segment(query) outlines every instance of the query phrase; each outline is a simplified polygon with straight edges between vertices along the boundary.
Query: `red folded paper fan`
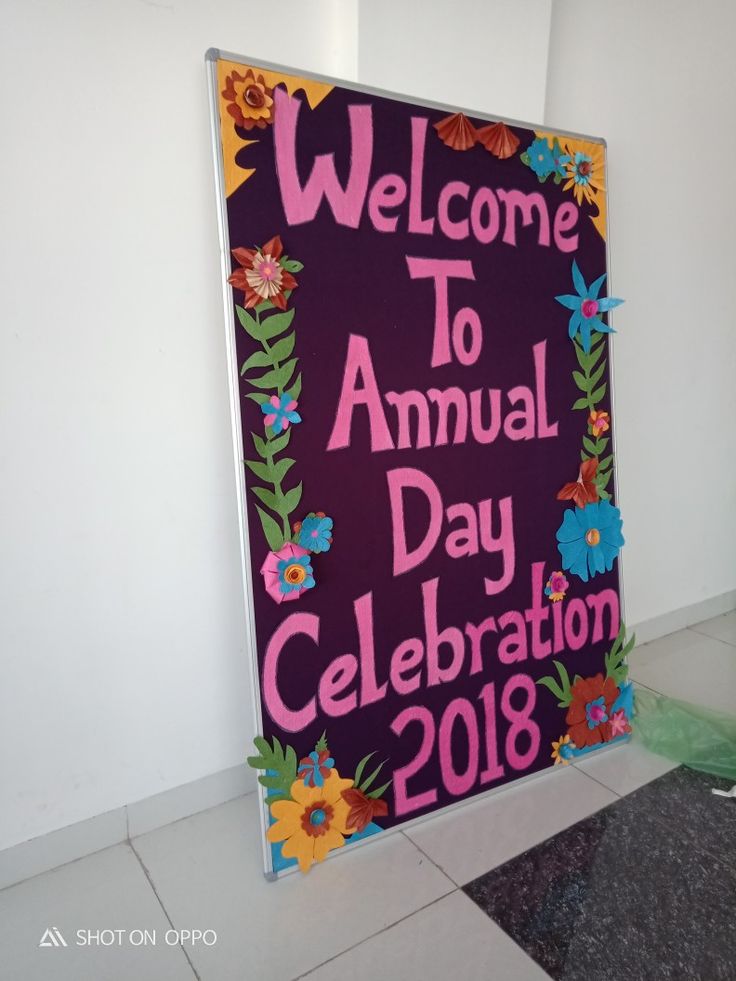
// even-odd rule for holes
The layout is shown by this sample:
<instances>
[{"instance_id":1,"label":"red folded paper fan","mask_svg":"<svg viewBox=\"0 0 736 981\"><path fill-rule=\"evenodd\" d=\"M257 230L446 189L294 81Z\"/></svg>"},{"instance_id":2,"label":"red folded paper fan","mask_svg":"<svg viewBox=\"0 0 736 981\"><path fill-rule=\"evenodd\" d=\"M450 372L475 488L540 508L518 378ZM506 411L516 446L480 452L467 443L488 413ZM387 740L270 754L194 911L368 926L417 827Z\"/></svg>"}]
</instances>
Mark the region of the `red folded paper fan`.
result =
<instances>
[{"instance_id":1,"label":"red folded paper fan","mask_svg":"<svg viewBox=\"0 0 736 981\"><path fill-rule=\"evenodd\" d=\"M455 150L469 150L476 142L476 130L468 119L463 113L459 112L444 118L433 125L445 144Z\"/></svg>"},{"instance_id":2,"label":"red folded paper fan","mask_svg":"<svg viewBox=\"0 0 736 981\"><path fill-rule=\"evenodd\" d=\"M502 122L498 122L486 126L476 131L476 138L487 150L499 159L506 159L512 156L518 148L520 140L507 125Z\"/></svg>"}]
</instances>

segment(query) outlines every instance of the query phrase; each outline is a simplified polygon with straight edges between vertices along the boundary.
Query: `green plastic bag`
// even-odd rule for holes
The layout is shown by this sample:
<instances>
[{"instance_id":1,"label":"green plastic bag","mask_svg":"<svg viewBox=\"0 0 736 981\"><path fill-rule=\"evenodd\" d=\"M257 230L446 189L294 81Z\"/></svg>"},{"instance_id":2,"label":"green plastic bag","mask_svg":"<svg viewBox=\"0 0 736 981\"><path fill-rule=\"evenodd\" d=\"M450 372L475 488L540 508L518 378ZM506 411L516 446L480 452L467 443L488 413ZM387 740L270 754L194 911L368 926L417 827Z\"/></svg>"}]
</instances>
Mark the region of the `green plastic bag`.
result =
<instances>
[{"instance_id":1,"label":"green plastic bag","mask_svg":"<svg viewBox=\"0 0 736 981\"><path fill-rule=\"evenodd\" d=\"M698 770L736 782L736 716L712 710L686 702L673 699L638 687L635 693L635 722L633 728L634 736L650 751Z\"/></svg>"}]
</instances>

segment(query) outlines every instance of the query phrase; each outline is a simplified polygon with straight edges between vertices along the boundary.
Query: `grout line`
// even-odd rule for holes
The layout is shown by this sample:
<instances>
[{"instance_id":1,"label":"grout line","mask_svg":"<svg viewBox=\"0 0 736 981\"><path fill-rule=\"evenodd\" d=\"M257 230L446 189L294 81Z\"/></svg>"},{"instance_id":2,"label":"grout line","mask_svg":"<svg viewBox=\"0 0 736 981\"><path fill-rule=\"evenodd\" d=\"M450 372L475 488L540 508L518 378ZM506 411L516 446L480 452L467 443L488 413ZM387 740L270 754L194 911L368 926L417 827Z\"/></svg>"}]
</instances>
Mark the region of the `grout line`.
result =
<instances>
[{"instance_id":1,"label":"grout line","mask_svg":"<svg viewBox=\"0 0 736 981\"><path fill-rule=\"evenodd\" d=\"M326 965L364 944L374 938L389 931L419 913L430 908L454 893L461 891L457 886L455 888L407 914L394 922L380 929L317 965L306 972L297 976L293 981L300 981Z\"/></svg>"},{"instance_id":2,"label":"grout line","mask_svg":"<svg viewBox=\"0 0 736 981\"><path fill-rule=\"evenodd\" d=\"M684 628L698 635L704 637L714 640L731 648L736 647L736 643L732 643L704 632L696 629L698 624Z\"/></svg>"},{"instance_id":3,"label":"grout line","mask_svg":"<svg viewBox=\"0 0 736 981\"><path fill-rule=\"evenodd\" d=\"M408 833L402 830L401 833L406 840L413 846L443 875L457 888L462 888L461 884L456 882L443 867L436 862Z\"/></svg>"},{"instance_id":4,"label":"grout line","mask_svg":"<svg viewBox=\"0 0 736 981\"><path fill-rule=\"evenodd\" d=\"M579 764L573 764L577 772L593 781L616 796L615 797L620 800L624 795L620 794L611 787L606 784L586 771L579 768ZM617 803L613 801L609 803ZM610 804L605 806L610 806Z\"/></svg>"},{"instance_id":5,"label":"grout line","mask_svg":"<svg viewBox=\"0 0 736 981\"><path fill-rule=\"evenodd\" d=\"M128 843L143 871L150 887L154 894L164 914L172 929L177 930L158 892L148 869L130 839ZM197 971L188 952L180 941L178 945L182 951L197 981L202 981L201 977Z\"/></svg>"}]
</instances>

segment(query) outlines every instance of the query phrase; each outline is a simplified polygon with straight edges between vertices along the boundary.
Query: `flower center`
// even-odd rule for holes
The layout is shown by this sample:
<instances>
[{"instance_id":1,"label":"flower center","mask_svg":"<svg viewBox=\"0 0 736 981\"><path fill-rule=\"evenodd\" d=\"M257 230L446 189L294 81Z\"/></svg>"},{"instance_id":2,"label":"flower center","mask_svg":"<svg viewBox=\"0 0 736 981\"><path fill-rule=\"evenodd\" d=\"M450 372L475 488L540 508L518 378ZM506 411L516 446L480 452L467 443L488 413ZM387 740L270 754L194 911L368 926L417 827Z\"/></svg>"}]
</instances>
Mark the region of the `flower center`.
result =
<instances>
[{"instance_id":1,"label":"flower center","mask_svg":"<svg viewBox=\"0 0 736 981\"><path fill-rule=\"evenodd\" d=\"M244 92L244 97L247 104L254 108L262 108L265 102L265 98L263 90L257 85L252 84L247 86Z\"/></svg>"},{"instance_id":2,"label":"flower center","mask_svg":"<svg viewBox=\"0 0 736 981\"><path fill-rule=\"evenodd\" d=\"M323 825L326 819L326 815L324 809L318 808L311 812L309 820L311 825L316 826Z\"/></svg>"},{"instance_id":3,"label":"flower center","mask_svg":"<svg viewBox=\"0 0 736 981\"><path fill-rule=\"evenodd\" d=\"M592 547L596 546L599 544L601 536L599 530L594 528L590 528L585 535L585 540L588 545Z\"/></svg>"},{"instance_id":4,"label":"flower center","mask_svg":"<svg viewBox=\"0 0 736 981\"><path fill-rule=\"evenodd\" d=\"M284 580L293 585L298 585L304 582L306 578L306 571L303 565L296 563L288 565L284 573Z\"/></svg>"},{"instance_id":5,"label":"flower center","mask_svg":"<svg viewBox=\"0 0 736 981\"><path fill-rule=\"evenodd\" d=\"M267 260L260 265L259 272L263 279L269 281L273 279L276 273L275 265Z\"/></svg>"},{"instance_id":6,"label":"flower center","mask_svg":"<svg viewBox=\"0 0 736 981\"><path fill-rule=\"evenodd\" d=\"M581 305L581 311L584 317L589 318L595 316L598 311L598 301L586 298Z\"/></svg>"},{"instance_id":7,"label":"flower center","mask_svg":"<svg viewBox=\"0 0 736 981\"><path fill-rule=\"evenodd\" d=\"M594 704L589 707L589 716L592 721L598 722L602 721L602 720L605 715L605 711L603 706Z\"/></svg>"},{"instance_id":8,"label":"flower center","mask_svg":"<svg viewBox=\"0 0 736 981\"><path fill-rule=\"evenodd\" d=\"M577 169L579 175L584 177L588 177L591 172L591 161L583 161L578 164Z\"/></svg>"}]
</instances>

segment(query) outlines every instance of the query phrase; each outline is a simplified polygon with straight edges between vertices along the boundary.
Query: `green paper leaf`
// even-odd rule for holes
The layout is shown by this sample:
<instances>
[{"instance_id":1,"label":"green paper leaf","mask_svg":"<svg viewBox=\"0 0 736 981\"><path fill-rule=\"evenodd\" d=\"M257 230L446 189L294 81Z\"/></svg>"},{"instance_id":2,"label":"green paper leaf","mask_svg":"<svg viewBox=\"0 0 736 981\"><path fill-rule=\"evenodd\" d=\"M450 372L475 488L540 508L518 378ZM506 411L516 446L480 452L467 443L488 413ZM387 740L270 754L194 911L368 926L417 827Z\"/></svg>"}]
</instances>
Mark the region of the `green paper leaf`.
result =
<instances>
[{"instance_id":1,"label":"green paper leaf","mask_svg":"<svg viewBox=\"0 0 736 981\"><path fill-rule=\"evenodd\" d=\"M539 679L535 682L539 685L543 685L547 687L555 697L561 701L565 697L562 690L552 676L546 676Z\"/></svg>"},{"instance_id":2,"label":"green paper leaf","mask_svg":"<svg viewBox=\"0 0 736 981\"><path fill-rule=\"evenodd\" d=\"M276 342L271 349L270 354L273 362L281 362L290 357L295 345L296 334L293 332Z\"/></svg>"},{"instance_id":3,"label":"green paper leaf","mask_svg":"<svg viewBox=\"0 0 736 981\"><path fill-rule=\"evenodd\" d=\"M247 393L246 397L254 401L258 404L261 405L268 401L269 396L263 393Z\"/></svg>"},{"instance_id":4,"label":"green paper leaf","mask_svg":"<svg viewBox=\"0 0 736 981\"><path fill-rule=\"evenodd\" d=\"M609 438L600 438L595 442L596 450L595 456L599 456L602 454L609 442Z\"/></svg>"},{"instance_id":5,"label":"green paper leaf","mask_svg":"<svg viewBox=\"0 0 736 981\"><path fill-rule=\"evenodd\" d=\"M293 259L288 259L284 258L281 262L282 267L288 271L292 273L300 272L303 268L303 263L297 260Z\"/></svg>"},{"instance_id":6,"label":"green paper leaf","mask_svg":"<svg viewBox=\"0 0 736 981\"><path fill-rule=\"evenodd\" d=\"M580 398L572 405L572 410L585 409L589 408L589 403L588 398Z\"/></svg>"},{"instance_id":7,"label":"green paper leaf","mask_svg":"<svg viewBox=\"0 0 736 981\"><path fill-rule=\"evenodd\" d=\"M572 373L575 383L580 390L587 393L589 389L588 381L582 373L578 371L573 371Z\"/></svg>"},{"instance_id":8,"label":"green paper leaf","mask_svg":"<svg viewBox=\"0 0 736 981\"><path fill-rule=\"evenodd\" d=\"M276 389L281 387L281 382L283 369L279 368L270 371L263 375L256 378L247 378L246 381L254 387L265 389Z\"/></svg>"},{"instance_id":9,"label":"green paper leaf","mask_svg":"<svg viewBox=\"0 0 736 981\"><path fill-rule=\"evenodd\" d=\"M609 470L608 472L603 474L599 473L597 475L595 483L599 490L599 495L601 489L605 489L610 481L613 471Z\"/></svg>"},{"instance_id":10,"label":"green paper leaf","mask_svg":"<svg viewBox=\"0 0 736 981\"><path fill-rule=\"evenodd\" d=\"M359 789L366 792L376 779L386 761L384 759L367 778L363 780Z\"/></svg>"},{"instance_id":11,"label":"green paper leaf","mask_svg":"<svg viewBox=\"0 0 736 981\"><path fill-rule=\"evenodd\" d=\"M274 483L272 469L267 465L257 461L246 460L245 463L248 467L258 478L267 482Z\"/></svg>"},{"instance_id":12,"label":"green paper leaf","mask_svg":"<svg viewBox=\"0 0 736 981\"><path fill-rule=\"evenodd\" d=\"M253 440L254 445L257 452L262 458L267 459L268 454L266 441L262 437L255 433L251 432L251 436Z\"/></svg>"},{"instance_id":13,"label":"green paper leaf","mask_svg":"<svg viewBox=\"0 0 736 981\"><path fill-rule=\"evenodd\" d=\"M251 490L267 507L278 514L281 514L281 509L279 500L273 492L264 488L258 487L252 487Z\"/></svg>"},{"instance_id":14,"label":"green paper leaf","mask_svg":"<svg viewBox=\"0 0 736 981\"><path fill-rule=\"evenodd\" d=\"M254 368L260 368L272 365L272 359L265 351L257 351L244 362L241 368L240 374L243 375L248 371Z\"/></svg>"},{"instance_id":15,"label":"green paper leaf","mask_svg":"<svg viewBox=\"0 0 736 981\"><path fill-rule=\"evenodd\" d=\"M291 324L295 312L293 308L270 316L261 322L260 328L261 334L258 340L268 340L286 331Z\"/></svg>"},{"instance_id":16,"label":"green paper leaf","mask_svg":"<svg viewBox=\"0 0 736 981\"><path fill-rule=\"evenodd\" d=\"M590 395L590 400L594 405L601 401L605 394L607 389L607 385L608 384L604 383Z\"/></svg>"},{"instance_id":17,"label":"green paper leaf","mask_svg":"<svg viewBox=\"0 0 736 981\"><path fill-rule=\"evenodd\" d=\"M326 737L326 730L324 730L322 734L318 740L315 746L315 751L319 753L320 752L328 750L328 745Z\"/></svg>"},{"instance_id":18,"label":"green paper leaf","mask_svg":"<svg viewBox=\"0 0 736 981\"><path fill-rule=\"evenodd\" d=\"M520 156L520 158L521 162L528 166L529 166L529 156L527 151L524 151Z\"/></svg>"},{"instance_id":19,"label":"green paper leaf","mask_svg":"<svg viewBox=\"0 0 736 981\"><path fill-rule=\"evenodd\" d=\"M269 745L268 741L261 736L255 736L254 743L261 755L257 757L248 757L248 764L256 769L269 771L258 777L259 783L275 793L268 795L267 799L290 799L290 788L296 777L296 755L292 747L288 746L285 754L283 748L277 738L273 737L273 745Z\"/></svg>"},{"instance_id":20,"label":"green paper leaf","mask_svg":"<svg viewBox=\"0 0 736 981\"><path fill-rule=\"evenodd\" d=\"M266 444L267 455L275 456L287 447L291 437L292 430L290 427L286 432L281 435L270 440Z\"/></svg>"},{"instance_id":21,"label":"green paper leaf","mask_svg":"<svg viewBox=\"0 0 736 981\"><path fill-rule=\"evenodd\" d=\"M298 505L302 495L302 484L301 482L296 486L284 494L284 511L287 515L292 513Z\"/></svg>"},{"instance_id":22,"label":"green paper leaf","mask_svg":"<svg viewBox=\"0 0 736 981\"><path fill-rule=\"evenodd\" d=\"M606 457L600 461L599 466L599 470L604 471L609 467L613 460L613 454Z\"/></svg>"},{"instance_id":23,"label":"green paper leaf","mask_svg":"<svg viewBox=\"0 0 736 981\"><path fill-rule=\"evenodd\" d=\"M293 400L297 400L301 394L302 386L302 376L300 372L295 382L288 391L288 393Z\"/></svg>"},{"instance_id":24,"label":"green paper leaf","mask_svg":"<svg viewBox=\"0 0 736 981\"><path fill-rule=\"evenodd\" d=\"M354 777L354 783L356 787L358 786L365 767L370 758L375 755L375 751L364 756L357 765Z\"/></svg>"},{"instance_id":25,"label":"green paper leaf","mask_svg":"<svg viewBox=\"0 0 736 981\"><path fill-rule=\"evenodd\" d=\"M285 390L291 379L298 360L297 357L286 362L279 370L280 375L278 385L279 389Z\"/></svg>"},{"instance_id":26,"label":"green paper leaf","mask_svg":"<svg viewBox=\"0 0 736 981\"><path fill-rule=\"evenodd\" d=\"M288 471L294 464L295 460L291 458L283 458L274 464L273 475L276 481L281 482Z\"/></svg>"},{"instance_id":27,"label":"green paper leaf","mask_svg":"<svg viewBox=\"0 0 736 981\"><path fill-rule=\"evenodd\" d=\"M595 364L605 349L605 342L592 349L587 357L588 363L588 371ZM593 335L599 337L602 335Z\"/></svg>"},{"instance_id":28,"label":"green paper leaf","mask_svg":"<svg viewBox=\"0 0 736 981\"><path fill-rule=\"evenodd\" d=\"M383 796L385 792L389 787L393 781L389 779L389 781L380 787L366 794L367 797L371 799L378 799Z\"/></svg>"},{"instance_id":29,"label":"green paper leaf","mask_svg":"<svg viewBox=\"0 0 736 981\"><path fill-rule=\"evenodd\" d=\"M598 456L598 451L597 444L588 437L584 435L583 440L583 444L584 446L591 456Z\"/></svg>"},{"instance_id":30,"label":"green paper leaf","mask_svg":"<svg viewBox=\"0 0 736 981\"><path fill-rule=\"evenodd\" d=\"M278 551L285 543L284 535L282 527L269 514L264 511L257 505L255 505L260 519L265 537L271 551Z\"/></svg>"},{"instance_id":31,"label":"green paper leaf","mask_svg":"<svg viewBox=\"0 0 736 981\"><path fill-rule=\"evenodd\" d=\"M600 487L598 487L598 495L601 500L610 500L611 496L608 492Z\"/></svg>"},{"instance_id":32,"label":"green paper leaf","mask_svg":"<svg viewBox=\"0 0 736 981\"><path fill-rule=\"evenodd\" d=\"M594 373L590 376L589 380L589 384L592 389L595 386L602 376L604 372L606 367L607 361L604 359Z\"/></svg>"},{"instance_id":33,"label":"green paper leaf","mask_svg":"<svg viewBox=\"0 0 736 981\"><path fill-rule=\"evenodd\" d=\"M236 313L241 324L252 338L261 342L261 328L256 319L243 307L236 305Z\"/></svg>"},{"instance_id":34,"label":"green paper leaf","mask_svg":"<svg viewBox=\"0 0 736 981\"><path fill-rule=\"evenodd\" d=\"M584 462L591 458L586 454L587 453L583 450L580 451L581 462Z\"/></svg>"}]
</instances>

